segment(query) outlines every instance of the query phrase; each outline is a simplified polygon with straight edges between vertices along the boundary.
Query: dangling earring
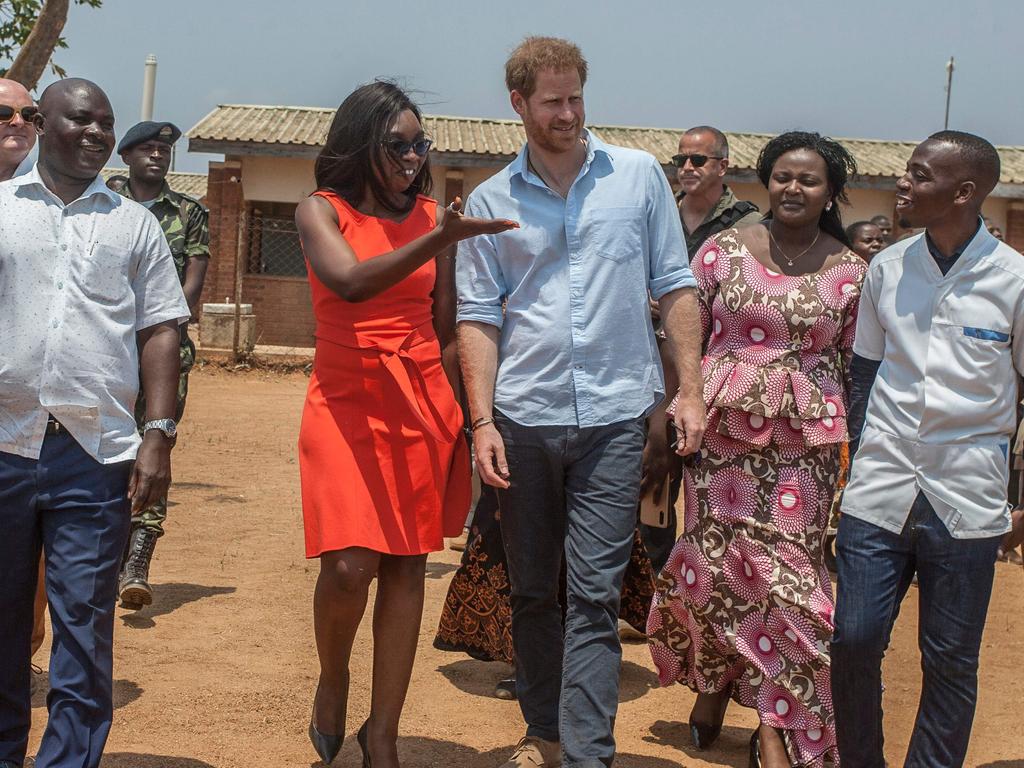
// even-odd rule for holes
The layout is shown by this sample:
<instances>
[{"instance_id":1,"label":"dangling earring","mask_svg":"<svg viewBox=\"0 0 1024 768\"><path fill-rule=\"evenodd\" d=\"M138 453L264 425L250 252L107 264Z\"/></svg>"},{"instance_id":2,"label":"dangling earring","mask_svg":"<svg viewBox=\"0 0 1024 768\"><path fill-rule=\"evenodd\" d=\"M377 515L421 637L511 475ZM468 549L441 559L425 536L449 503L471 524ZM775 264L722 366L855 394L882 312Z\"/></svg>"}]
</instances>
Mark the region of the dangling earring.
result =
<instances>
[{"instance_id":1,"label":"dangling earring","mask_svg":"<svg viewBox=\"0 0 1024 768\"><path fill-rule=\"evenodd\" d=\"M826 204L825 209L826 211L830 211L832 207L832 202L830 201Z\"/></svg>"}]
</instances>

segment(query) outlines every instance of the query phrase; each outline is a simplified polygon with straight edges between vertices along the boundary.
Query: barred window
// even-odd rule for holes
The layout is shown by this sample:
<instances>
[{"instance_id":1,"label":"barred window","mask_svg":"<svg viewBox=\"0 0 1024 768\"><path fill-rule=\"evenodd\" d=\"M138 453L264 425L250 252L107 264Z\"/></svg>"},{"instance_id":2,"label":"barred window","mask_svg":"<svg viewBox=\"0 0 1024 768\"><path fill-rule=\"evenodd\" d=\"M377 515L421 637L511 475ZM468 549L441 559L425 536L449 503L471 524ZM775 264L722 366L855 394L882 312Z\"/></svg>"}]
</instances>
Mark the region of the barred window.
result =
<instances>
[{"instance_id":1,"label":"barred window","mask_svg":"<svg viewBox=\"0 0 1024 768\"><path fill-rule=\"evenodd\" d=\"M248 250L247 272L252 275L306 277L306 267L294 218L296 204L275 202L250 202L249 226L246 234Z\"/></svg>"}]
</instances>

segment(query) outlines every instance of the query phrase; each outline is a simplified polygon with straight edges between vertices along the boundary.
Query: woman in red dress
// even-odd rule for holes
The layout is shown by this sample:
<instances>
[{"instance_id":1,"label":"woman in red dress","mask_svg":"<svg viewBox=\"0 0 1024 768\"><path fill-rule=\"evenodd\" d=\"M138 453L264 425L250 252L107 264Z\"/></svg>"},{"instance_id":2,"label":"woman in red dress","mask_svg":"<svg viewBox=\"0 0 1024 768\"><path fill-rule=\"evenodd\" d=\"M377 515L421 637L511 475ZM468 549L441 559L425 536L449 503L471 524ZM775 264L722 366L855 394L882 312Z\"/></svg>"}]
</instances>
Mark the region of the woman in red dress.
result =
<instances>
[{"instance_id":1,"label":"woman in red dress","mask_svg":"<svg viewBox=\"0 0 1024 768\"><path fill-rule=\"evenodd\" d=\"M374 655L370 716L357 735L366 765L387 768L398 765L396 744L398 725L413 665L420 624L427 553L443 548L443 537L461 533L470 499L469 458L452 382L457 381L454 365L454 245L463 238L501 232L516 226L513 222L476 219L460 215L458 200L446 210L424 195L430 188L429 148L418 110L405 93L389 82L375 82L355 90L339 107L315 167L317 191L297 207L296 221L308 265L316 327L316 354L300 429L299 454L307 557L322 561L314 597L315 632L321 671L308 734L316 751L329 764L341 747L345 729L351 650L374 576L378 581L373 617Z\"/></svg>"}]
</instances>

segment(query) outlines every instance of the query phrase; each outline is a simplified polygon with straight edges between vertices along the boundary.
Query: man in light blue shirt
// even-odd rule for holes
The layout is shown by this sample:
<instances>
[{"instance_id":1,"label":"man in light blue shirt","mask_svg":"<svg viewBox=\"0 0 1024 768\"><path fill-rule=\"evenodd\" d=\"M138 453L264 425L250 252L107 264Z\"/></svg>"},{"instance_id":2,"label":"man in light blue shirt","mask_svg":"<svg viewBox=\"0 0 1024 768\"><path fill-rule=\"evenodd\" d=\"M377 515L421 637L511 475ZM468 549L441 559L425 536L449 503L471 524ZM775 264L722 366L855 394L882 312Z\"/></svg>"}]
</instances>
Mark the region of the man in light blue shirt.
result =
<instances>
[{"instance_id":1,"label":"man in light blue shirt","mask_svg":"<svg viewBox=\"0 0 1024 768\"><path fill-rule=\"evenodd\" d=\"M666 394L647 298L658 300L682 387L675 415L681 454L697 451L703 434L698 309L677 210L667 180L655 158L646 153L605 144L584 130L583 88L587 65L575 44L551 38L528 38L512 54L505 68L512 105L523 120L528 142L514 162L472 192L466 213L518 220L521 228L497 238L482 236L460 244L457 266L459 348L469 402L476 461L483 481L498 488L502 531L511 585L518 696L528 732L506 766L607 766L612 764L621 654L616 628L621 583L628 562L635 528L646 417ZM564 630L558 592L564 554L567 602Z\"/></svg>"}]
</instances>

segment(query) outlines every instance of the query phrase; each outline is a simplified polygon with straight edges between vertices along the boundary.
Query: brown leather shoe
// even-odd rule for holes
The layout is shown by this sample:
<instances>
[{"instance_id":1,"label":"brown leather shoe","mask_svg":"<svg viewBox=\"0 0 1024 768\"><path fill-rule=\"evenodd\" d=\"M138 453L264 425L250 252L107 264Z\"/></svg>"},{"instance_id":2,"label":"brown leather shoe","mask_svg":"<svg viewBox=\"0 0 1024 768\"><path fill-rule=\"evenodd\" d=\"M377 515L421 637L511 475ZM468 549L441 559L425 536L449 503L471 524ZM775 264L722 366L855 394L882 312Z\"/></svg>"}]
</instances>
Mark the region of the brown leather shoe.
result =
<instances>
[{"instance_id":1,"label":"brown leather shoe","mask_svg":"<svg viewBox=\"0 0 1024 768\"><path fill-rule=\"evenodd\" d=\"M548 741L528 736L521 739L511 757L501 768L561 768L561 752L560 741Z\"/></svg>"}]
</instances>

